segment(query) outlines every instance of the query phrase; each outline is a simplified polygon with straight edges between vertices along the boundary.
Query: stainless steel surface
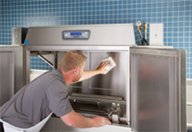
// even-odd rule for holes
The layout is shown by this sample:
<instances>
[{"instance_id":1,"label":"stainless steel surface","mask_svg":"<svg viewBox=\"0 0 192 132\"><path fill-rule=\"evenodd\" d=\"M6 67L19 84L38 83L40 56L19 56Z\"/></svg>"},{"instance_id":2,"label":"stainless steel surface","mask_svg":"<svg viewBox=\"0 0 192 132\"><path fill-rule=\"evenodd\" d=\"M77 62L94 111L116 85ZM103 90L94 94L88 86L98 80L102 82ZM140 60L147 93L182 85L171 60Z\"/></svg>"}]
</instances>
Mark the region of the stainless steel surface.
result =
<instances>
[{"instance_id":1,"label":"stainless steel surface","mask_svg":"<svg viewBox=\"0 0 192 132\"><path fill-rule=\"evenodd\" d=\"M129 124L127 123L126 112L126 102L122 97L118 97L101 95L83 94L77 93L75 93L68 97L72 106L75 111L82 114L83 115L88 117L103 116L109 119L114 123L123 124Z\"/></svg>"},{"instance_id":2,"label":"stainless steel surface","mask_svg":"<svg viewBox=\"0 0 192 132\"><path fill-rule=\"evenodd\" d=\"M28 45L27 48L30 52L39 51L43 52L50 51L57 51L57 59L58 65L66 51L71 50L77 50L84 54L87 58L85 70L91 70L95 69L98 65L100 61L111 56L114 60L116 62L117 66L113 69L106 75L98 75L101 77L94 77L91 79L86 80L80 83L77 83L69 86L68 91L69 89L69 99L75 111L89 117L93 117L97 115L104 116L108 118L108 115L111 110L111 103L114 102L121 104L121 109L119 118L119 122L123 124L129 123L129 110L129 96L126 96L129 91L129 82L126 80L129 80L129 64L128 66L129 60L129 46L64 46L66 45L60 46L48 46L50 45L44 46L32 46ZM99 81L104 82L100 85L97 85L94 81L100 82ZM96 94L96 96L92 96L92 98L86 96L89 94ZM85 97L79 96L79 94L86 95ZM79 93L77 94L71 94L73 93ZM70 96L75 95L77 96Z\"/></svg>"},{"instance_id":3,"label":"stainless steel surface","mask_svg":"<svg viewBox=\"0 0 192 132\"><path fill-rule=\"evenodd\" d=\"M187 119L186 114L187 116L186 111L187 111L186 108L186 85L187 87L186 83L187 82L186 79L187 74L186 76L187 70L186 71L187 63L187 55L186 50L181 50L177 51L179 52L179 65L178 63L179 67L179 79L177 81L181 82L179 84L179 94L180 94L178 98L176 99L179 100L180 106L179 108L181 109L180 113L180 117L179 120L181 124L180 129L182 131L186 131L186 127Z\"/></svg>"},{"instance_id":4,"label":"stainless steel surface","mask_svg":"<svg viewBox=\"0 0 192 132\"><path fill-rule=\"evenodd\" d=\"M188 129L192 130L192 102L190 105L188 102L187 107L187 119L188 127L187 125Z\"/></svg>"},{"instance_id":5,"label":"stainless steel surface","mask_svg":"<svg viewBox=\"0 0 192 132\"><path fill-rule=\"evenodd\" d=\"M87 58L85 70L92 70L96 68L100 61L111 56L114 60L117 66L106 75L97 75L92 78L79 83L73 84L68 87L70 101L75 109L85 116L93 117L99 115L105 116L112 120L112 114L117 114L116 122L120 121L120 127L122 122L127 122L126 129L129 128L129 124L131 123L131 128L136 131L186 131L186 109L183 103L185 101L185 92L186 62L186 53L181 50L162 50L143 48L131 48L131 55L129 47L135 44L133 29L133 24L114 24L110 25L78 25L54 27L30 27L26 40L29 40L29 45L25 46L29 52L37 51L48 52L46 51L57 52L57 59L53 62L58 65L65 52L71 50L81 51ZM67 30L90 30L91 35L88 40L62 40L62 31ZM47 125L42 130L58 130L62 125L55 127L57 123L52 120L54 118L51 118L51 126ZM99 97L102 96L114 96L123 97L122 101L116 100L113 102L110 102L114 100ZM99 96L91 98L89 97L75 96L71 97L72 93L84 94L88 95L92 94ZM120 107L112 107L114 102L119 103ZM131 75L131 94L130 91L130 77ZM70 131L75 129L74 128L68 127ZM125 113L120 111L126 109ZM69 130L62 127L62 130ZM125 103L126 107L121 107ZM75 131L80 131L80 129L76 129ZM131 56L131 62L129 59Z\"/></svg>"},{"instance_id":6,"label":"stainless steel surface","mask_svg":"<svg viewBox=\"0 0 192 132\"><path fill-rule=\"evenodd\" d=\"M115 114L113 114L112 117L112 122L115 123L119 124L119 115Z\"/></svg>"},{"instance_id":7,"label":"stainless steel surface","mask_svg":"<svg viewBox=\"0 0 192 132\"><path fill-rule=\"evenodd\" d=\"M131 48L131 109L131 127L138 131L186 131L186 111L185 113L186 108L185 101L186 103L185 97L186 98L185 94L186 78L186 58L185 54L186 54L184 50L171 50L151 49L147 49L143 50L142 48Z\"/></svg>"},{"instance_id":8,"label":"stainless steel surface","mask_svg":"<svg viewBox=\"0 0 192 132\"><path fill-rule=\"evenodd\" d=\"M22 67L23 67L22 51L22 47L20 46L0 46L0 106L2 105L10 99L23 85L23 71Z\"/></svg>"},{"instance_id":9,"label":"stainless steel surface","mask_svg":"<svg viewBox=\"0 0 192 132\"><path fill-rule=\"evenodd\" d=\"M54 58L55 54L55 53L50 51L46 52L38 51L32 51L31 53L30 51L30 56L38 56L39 57L48 64L52 67L55 67L53 66L55 58L55 56Z\"/></svg>"},{"instance_id":10,"label":"stainless steel surface","mask_svg":"<svg viewBox=\"0 0 192 132\"><path fill-rule=\"evenodd\" d=\"M59 118L57 118L51 117L49 120L41 130L40 132L59 132L63 131L68 132L109 132L107 131L114 132L132 132L131 128L130 127L126 125L122 125L116 124L108 125L101 127L95 128L97 127L91 128L85 128L83 129L70 127L63 123L61 119ZM58 127L55 127L56 126Z\"/></svg>"},{"instance_id":11,"label":"stainless steel surface","mask_svg":"<svg viewBox=\"0 0 192 132\"><path fill-rule=\"evenodd\" d=\"M45 27L29 27L28 33L25 40L29 40L29 45L72 45L94 45L99 46L108 45L112 46L113 45L133 45L135 44L135 40L133 28L133 24L102 24L98 25L71 25L65 26ZM90 38L87 40L64 40L62 37L62 32L65 30L90 30L91 34L90 33Z\"/></svg>"},{"instance_id":12,"label":"stainless steel surface","mask_svg":"<svg viewBox=\"0 0 192 132\"><path fill-rule=\"evenodd\" d=\"M12 45L19 45L23 44L28 30L28 28L14 27L12 30Z\"/></svg>"},{"instance_id":13,"label":"stainless steel surface","mask_svg":"<svg viewBox=\"0 0 192 132\"><path fill-rule=\"evenodd\" d=\"M53 65L54 63L54 68L57 69L59 65L58 64L58 58L57 60L58 56L58 54L59 53L55 52L53 54L53 63L54 61Z\"/></svg>"},{"instance_id":14,"label":"stainless steel surface","mask_svg":"<svg viewBox=\"0 0 192 132\"><path fill-rule=\"evenodd\" d=\"M53 67L53 63L46 59L43 55L39 55L39 57L52 67Z\"/></svg>"},{"instance_id":15,"label":"stainless steel surface","mask_svg":"<svg viewBox=\"0 0 192 132\"><path fill-rule=\"evenodd\" d=\"M81 83L70 85L72 86L69 86L74 88L69 88L69 94L73 93L79 90L81 93L92 94L99 93L97 94L106 95L111 95L123 97L126 101L126 93L128 90L128 82L125 80L128 80L129 70L127 69L129 61L128 62L129 56L129 47L127 46L117 46L119 47L113 46L93 46L95 47L89 46L53 46L55 47L49 46L27 46L28 50L33 51L58 51L58 63L61 59L65 53L65 51L72 50L77 50L82 52L87 58L85 70L92 70L96 68L101 60L106 58L107 57L111 56L117 64L117 66L113 69L106 75L99 75L92 78L84 81ZM93 81L98 81L103 82L99 85Z\"/></svg>"},{"instance_id":16,"label":"stainless steel surface","mask_svg":"<svg viewBox=\"0 0 192 132\"><path fill-rule=\"evenodd\" d=\"M68 90L70 94L75 92L76 93L95 94L102 95L119 96L124 98L125 101L126 99L126 92L127 87L125 82L128 80L128 75L127 73L129 72L127 68L128 66L128 62L127 60L128 56L128 52L101 52L97 51L99 52L83 52L87 57L86 66L87 66L86 70L92 70L96 69L101 60L102 60L109 57L110 56L113 58L117 65L114 69L111 70L108 74L104 75L99 75L95 76L90 79L86 80L82 82L77 83L70 85Z\"/></svg>"},{"instance_id":17,"label":"stainless steel surface","mask_svg":"<svg viewBox=\"0 0 192 132\"><path fill-rule=\"evenodd\" d=\"M117 103L121 104L126 105L126 101L124 100L117 100L113 97L115 96L107 97L111 99L107 99L104 97L105 98L101 97L104 95L99 95L97 96L101 98L91 97L93 98L88 97L84 97L74 96L69 96L69 99L72 100L80 100L85 101L98 102L109 103L110 104L114 102Z\"/></svg>"},{"instance_id":18,"label":"stainless steel surface","mask_svg":"<svg viewBox=\"0 0 192 132\"><path fill-rule=\"evenodd\" d=\"M31 57L32 56L43 55L50 55L54 53L55 52L47 51L48 52L42 51L34 51L30 52Z\"/></svg>"},{"instance_id":19,"label":"stainless steel surface","mask_svg":"<svg viewBox=\"0 0 192 132\"><path fill-rule=\"evenodd\" d=\"M23 48L23 86L30 82L30 52L24 45Z\"/></svg>"},{"instance_id":20,"label":"stainless steel surface","mask_svg":"<svg viewBox=\"0 0 192 132\"><path fill-rule=\"evenodd\" d=\"M72 98L79 101L79 100L83 101L88 100L94 102L96 101L100 103L106 102L110 104L114 102L124 103L124 109L126 109L125 105L126 103L126 99L130 97L126 96L126 91L128 91L128 86L127 88L126 83L128 79L128 72L129 72L127 68L128 66L128 52L121 51L119 52L104 52L96 51L98 52L85 51L81 51L87 58L85 71L86 70L92 70L96 69L101 60L102 60L111 56L117 64L117 66L113 69L106 75L98 75L82 82L76 83L69 86L68 89L69 95L73 95L68 98ZM125 113L126 115L126 110L122 110L119 114L119 118L122 118ZM91 108L89 108L89 111L84 110L86 109L81 108L81 113L83 110L89 113ZM58 53L63 55L58 55L60 56L64 56L64 52ZM78 109L73 107L77 112L80 108L78 106ZM105 103L106 107L108 105L110 108L110 105L106 104ZM107 108L105 109L109 112ZM98 113L98 115L101 115L101 114ZM106 114L102 115L105 116L106 116ZM87 104L85 105L89 105L91 104ZM97 114L95 110L95 114ZM94 108L91 109L95 109L95 106ZM129 120L128 117L127 120ZM84 104L79 104L82 105ZM81 106L84 107L86 106ZM112 113L115 114L117 113Z\"/></svg>"},{"instance_id":21,"label":"stainless steel surface","mask_svg":"<svg viewBox=\"0 0 192 132\"><path fill-rule=\"evenodd\" d=\"M72 93L71 96L79 97L83 97L94 98L107 99L115 100L119 100L121 101L124 99L122 97L112 96L108 96L98 95L88 94L76 93Z\"/></svg>"},{"instance_id":22,"label":"stainless steel surface","mask_svg":"<svg viewBox=\"0 0 192 132\"><path fill-rule=\"evenodd\" d=\"M33 80L46 72L50 71L48 70L38 70L30 69L30 82Z\"/></svg>"},{"instance_id":23,"label":"stainless steel surface","mask_svg":"<svg viewBox=\"0 0 192 132\"><path fill-rule=\"evenodd\" d=\"M192 95L191 97L192 93L192 79L187 79L187 128L190 130L192 130Z\"/></svg>"}]
</instances>

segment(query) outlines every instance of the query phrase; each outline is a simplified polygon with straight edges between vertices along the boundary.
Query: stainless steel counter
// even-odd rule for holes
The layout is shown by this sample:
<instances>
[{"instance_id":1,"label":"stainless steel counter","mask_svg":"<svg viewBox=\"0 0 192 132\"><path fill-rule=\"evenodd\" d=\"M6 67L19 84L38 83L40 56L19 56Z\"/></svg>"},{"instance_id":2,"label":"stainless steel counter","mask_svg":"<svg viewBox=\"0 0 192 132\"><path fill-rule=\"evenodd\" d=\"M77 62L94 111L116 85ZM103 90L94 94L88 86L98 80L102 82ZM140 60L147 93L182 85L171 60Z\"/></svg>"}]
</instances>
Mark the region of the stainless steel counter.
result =
<instances>
[{"instance_id":1,"label":"stainless steel counter","mask_svg":"<svg viewBox=\"0 0 192 132\"><path fill-rule=\"evenodd\" d=\"M126 125L121 125L117 124L107 125L102 127L94 128L84 128L86 129L75 128L68 126L65 124L63 122L60 118L52 117L51 117L47 123L45 125L40 132L49 132L47 131L52 132L52 131L56 132L60 132L64 130L66 131L64 132L110 132L108 131L113 132L131 132L131 128ZM53 126L57 125L57 128Z\"/></svg>"}]
</instances>

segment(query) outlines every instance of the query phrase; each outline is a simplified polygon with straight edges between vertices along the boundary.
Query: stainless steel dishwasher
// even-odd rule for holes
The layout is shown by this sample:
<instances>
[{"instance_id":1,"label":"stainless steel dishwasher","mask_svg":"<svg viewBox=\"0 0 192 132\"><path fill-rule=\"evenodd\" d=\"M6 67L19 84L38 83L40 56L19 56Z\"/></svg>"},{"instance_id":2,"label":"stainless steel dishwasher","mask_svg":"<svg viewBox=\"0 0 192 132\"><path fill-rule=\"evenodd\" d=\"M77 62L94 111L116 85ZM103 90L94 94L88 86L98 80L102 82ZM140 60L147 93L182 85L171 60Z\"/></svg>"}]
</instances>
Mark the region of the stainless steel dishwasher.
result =
<instances>
[{"instance_id":1,"label":"stainless steel dishwasher","mask_svg":"<svg viewBox=\"0 0 192 132\"><path fill-rule=\"evenodd\" d=\"M62 57L67 51L72 50L79 51L87 57L86 66L85 70L94 70L101 60L109 57L113 58L116 64L115 68L105 75L98 75L85 81L73 84L68 87L69 96L69 100L74 110L84 116L88 117L103 116L111 120L112 124L98 128L79 129L70 127L64 124L59 117L52 116L45 126L42 129L42 131L92 131L113 131L136 131L140 132L145 131L179 131L177 132L186 131L186 51L182 50L159 48L153 48L135 47L135 41L133 28L133 24L106 24L102 25L77 25L65 26L43 27L29 27L24 45L16 46L23 51L21 57L23 61L21 66L17 65L16 66L23 69L21 79L23 84L30 82L30 56L38 55L53 67L58 69L58 65ZM1 47L0 54L8 53L4 55L8 55L10 47ZM6 88L1 85L1 89ZM0 67L3 67L2 62ZM50 55L52 59L50 60Z\"/></svg>"}]
</instances>

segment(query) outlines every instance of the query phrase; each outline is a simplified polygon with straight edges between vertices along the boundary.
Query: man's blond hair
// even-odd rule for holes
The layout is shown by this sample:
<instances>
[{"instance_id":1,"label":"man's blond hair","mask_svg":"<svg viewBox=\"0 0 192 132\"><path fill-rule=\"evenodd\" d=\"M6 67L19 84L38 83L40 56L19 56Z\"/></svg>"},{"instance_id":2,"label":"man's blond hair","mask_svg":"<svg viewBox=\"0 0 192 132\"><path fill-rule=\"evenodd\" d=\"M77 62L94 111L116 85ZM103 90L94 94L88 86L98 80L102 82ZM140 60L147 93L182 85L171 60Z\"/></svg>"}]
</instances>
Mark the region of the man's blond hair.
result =
<instances>
[{"instance_id":1,"label":"man's blond hair","mask_svg":"<svg viewBox=\"0 0 192 132\"><path fill-rule=\"evenodd\" d=\"M76 51L68 51L63 57L60 63L59 68L65 72L67 72L75 68L76 67L81 68L83 66L83 62L86 61L87 58L81 53Z\"/></svg>"}]
</instances>

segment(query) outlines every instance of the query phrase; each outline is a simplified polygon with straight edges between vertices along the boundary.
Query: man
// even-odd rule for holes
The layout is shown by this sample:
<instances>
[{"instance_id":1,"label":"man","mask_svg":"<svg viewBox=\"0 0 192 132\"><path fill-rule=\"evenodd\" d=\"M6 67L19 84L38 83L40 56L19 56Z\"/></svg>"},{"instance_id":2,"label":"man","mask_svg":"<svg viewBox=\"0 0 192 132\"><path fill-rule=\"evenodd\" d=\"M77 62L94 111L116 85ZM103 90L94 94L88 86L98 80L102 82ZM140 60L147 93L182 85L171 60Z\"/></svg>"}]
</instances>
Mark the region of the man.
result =
<instances>
[{"instance_id":1,"label":"man","mask_svg":"<svg viewBox=\"0 0 192 132\"><path fill-rule=\"evenodd\" d=\"M86 57L80 53L73 51L68 51L64 56L59 66L59 69L50 71L42 75L31 82L25 86L17 93L6 103L0 108L0 120L3 124L5 131L14 131L18 130L30 132L36 132L40 130L48 119L51 116L52 112L57 116L61 118L64 123L68 125L73 127L80 128L99 127L104 125L111 124L109 120L103 117L87 118L82 116L74 111L71 106L68 100L67 86L72 83L90 78L92 76L106 72L105 68L108 66L109 62L104 62L100 64L96 70L88 71L84 72Z\"/></svg>"}]
</instances>

